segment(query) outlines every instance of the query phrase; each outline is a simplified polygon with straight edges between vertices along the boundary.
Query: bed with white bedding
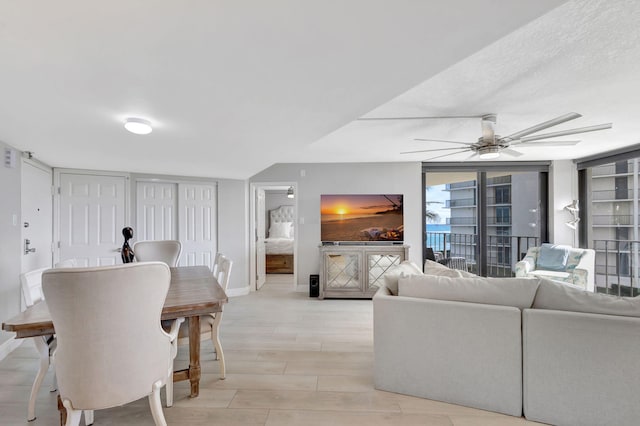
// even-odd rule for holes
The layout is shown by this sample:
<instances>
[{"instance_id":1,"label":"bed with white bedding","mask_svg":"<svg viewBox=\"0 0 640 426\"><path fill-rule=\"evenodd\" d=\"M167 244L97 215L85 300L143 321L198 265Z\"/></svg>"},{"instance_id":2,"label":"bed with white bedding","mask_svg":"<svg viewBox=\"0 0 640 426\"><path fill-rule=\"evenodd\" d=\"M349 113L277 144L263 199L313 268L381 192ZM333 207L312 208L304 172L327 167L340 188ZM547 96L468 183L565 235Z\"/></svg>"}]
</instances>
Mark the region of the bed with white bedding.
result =
<instances>
[{"instance_id":1,"label":"bed with white bedding","mask_svg":"<svg viewBox=\"0 0 640 426\"><path fill-rule=\"evenodd\" d=\"M276 209L271 210L269 216L269 225L268 236L265 240L266 262L266 273L270 274L293 274L294 234L294 206L281 206Z\"/></svg>"}]
</instances>

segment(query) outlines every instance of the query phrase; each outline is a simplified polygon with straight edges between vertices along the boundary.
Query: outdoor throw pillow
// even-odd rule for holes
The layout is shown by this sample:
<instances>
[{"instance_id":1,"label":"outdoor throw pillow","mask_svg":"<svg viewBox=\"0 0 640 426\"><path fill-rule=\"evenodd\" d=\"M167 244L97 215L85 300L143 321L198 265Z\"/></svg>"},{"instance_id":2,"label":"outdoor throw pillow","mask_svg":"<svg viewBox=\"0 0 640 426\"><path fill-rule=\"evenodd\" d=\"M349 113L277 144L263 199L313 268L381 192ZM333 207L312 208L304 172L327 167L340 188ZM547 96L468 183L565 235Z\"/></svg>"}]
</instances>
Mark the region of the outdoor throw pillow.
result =
<instances>
[{"instance_id":1,"label":"outdoor throw pillow","mask_svg":"<svg viewBox=\"0 0 640 426\"><path fill-rule=\"evenodd\" d=\"M536 269L559 271L565 271L570 247L550 244L542 244L536 263Z\"/></svg>"}]
</instances>

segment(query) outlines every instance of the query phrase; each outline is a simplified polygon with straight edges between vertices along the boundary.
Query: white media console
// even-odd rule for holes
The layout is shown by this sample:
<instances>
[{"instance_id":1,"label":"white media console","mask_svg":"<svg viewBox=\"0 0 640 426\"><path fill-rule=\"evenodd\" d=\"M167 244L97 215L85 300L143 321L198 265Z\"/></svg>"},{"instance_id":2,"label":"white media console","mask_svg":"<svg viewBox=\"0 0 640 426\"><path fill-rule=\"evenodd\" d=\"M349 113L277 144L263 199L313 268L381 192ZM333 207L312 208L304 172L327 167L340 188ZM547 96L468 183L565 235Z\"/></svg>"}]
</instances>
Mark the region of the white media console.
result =
<instances>
[{"instance_id":1,"label":"white media console","mask_svg":"<svg viewBox=\"0 0 640 426\"><path fill-rule=\"evenodd\" d=\"M374 245L370 244L356 245L349 244L343 245L331 245L320 246L321 264L319 298L372 298L382 282L384 274L391 268L408 258L409 245Z\"/></svg>"}]
</instances>

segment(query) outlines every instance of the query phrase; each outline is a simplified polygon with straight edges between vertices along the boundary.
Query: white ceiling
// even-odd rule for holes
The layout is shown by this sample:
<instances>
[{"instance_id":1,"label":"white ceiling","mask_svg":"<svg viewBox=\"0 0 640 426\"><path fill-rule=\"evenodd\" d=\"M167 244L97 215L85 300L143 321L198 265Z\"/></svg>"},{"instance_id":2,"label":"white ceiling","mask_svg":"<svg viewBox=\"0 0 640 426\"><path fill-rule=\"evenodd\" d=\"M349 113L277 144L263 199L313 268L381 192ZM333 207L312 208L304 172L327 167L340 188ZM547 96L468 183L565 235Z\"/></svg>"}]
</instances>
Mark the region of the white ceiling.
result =
<instances>
[{"instance_id":1,"label":"white ceiling","mask_svg":"<svg viewBox=\"0 0 640 426\"><path fill-rule=\"evenodd\" d=\"M415 137L475 141L480 133L479 119L384 122L353 121L362 116L467 115L498 113L498 134L508 134L573 110L585 116L552 130L613 121L614 130L584 135L577 147L545 149L523 148L521 160L572 158L639 142L640 58L640 3L632 0L572 1L455 0L248 1L229 0L177 2L137 1L90 2L65 0L54 2L0 0L0 140L19 149L34 151L36 157L52 166L245 179L276 162L384 161L421 161L428 155L402 155L398 152L437 146L412 141ZM146 136L129 135L121 125L127 116L147 117L154 125L154 132Z\"/></svg>"}]
</instances>

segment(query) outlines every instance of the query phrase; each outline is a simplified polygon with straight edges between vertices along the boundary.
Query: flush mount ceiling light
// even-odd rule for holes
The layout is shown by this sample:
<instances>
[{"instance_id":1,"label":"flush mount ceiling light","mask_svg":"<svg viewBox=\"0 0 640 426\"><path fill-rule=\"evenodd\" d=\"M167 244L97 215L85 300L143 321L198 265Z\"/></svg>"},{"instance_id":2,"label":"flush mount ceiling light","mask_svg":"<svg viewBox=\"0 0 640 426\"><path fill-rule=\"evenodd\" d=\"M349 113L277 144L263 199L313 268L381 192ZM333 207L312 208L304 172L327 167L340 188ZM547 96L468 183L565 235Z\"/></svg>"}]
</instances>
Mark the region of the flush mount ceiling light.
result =
<instances>
[{"instance_id":1,"label":"flush mount ceiling light","mask_svg":"<svg viewBox=\"0 0 640 426\"><path fill-rule=\"evenodd\" d=\"M291 186L287 191L287 197L290 198L294 198L294 193L293 186Z\"/></svg>"},{"instance_id":2,"label":"flush mount ceiling light","mask_svg":"<svg viewBox=\"0 0 640 426\"><path fill-rule=\"evenodd\" d=\"M147 120L139 118L127 118L124 125L125 129L135 134L144 135L151 133L152 131L151 123Z\"/></svg>"}]
</instances>

